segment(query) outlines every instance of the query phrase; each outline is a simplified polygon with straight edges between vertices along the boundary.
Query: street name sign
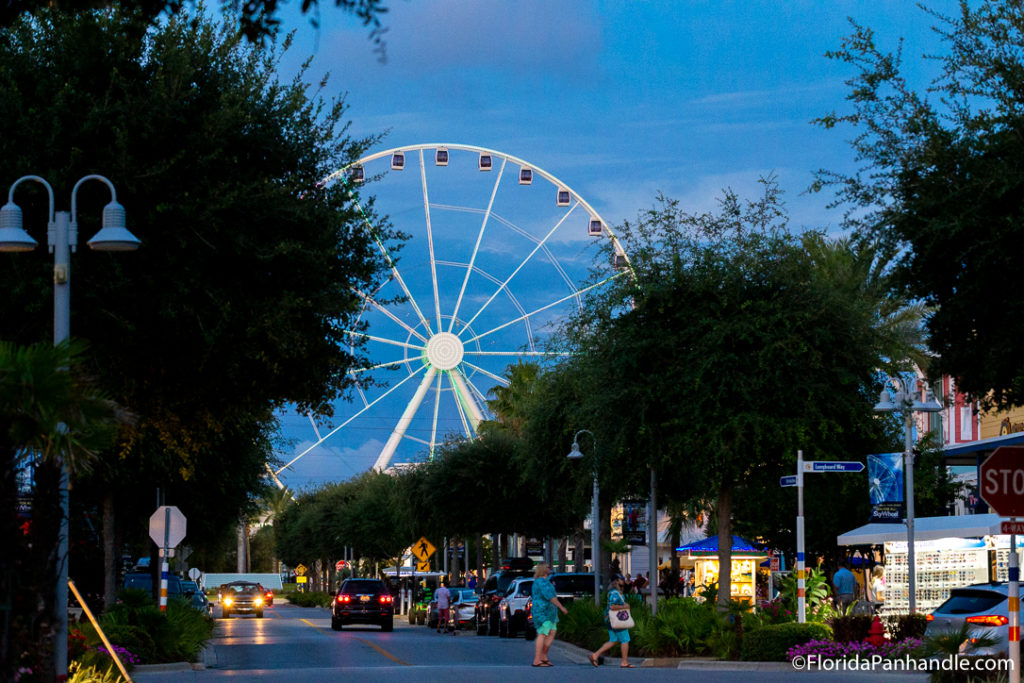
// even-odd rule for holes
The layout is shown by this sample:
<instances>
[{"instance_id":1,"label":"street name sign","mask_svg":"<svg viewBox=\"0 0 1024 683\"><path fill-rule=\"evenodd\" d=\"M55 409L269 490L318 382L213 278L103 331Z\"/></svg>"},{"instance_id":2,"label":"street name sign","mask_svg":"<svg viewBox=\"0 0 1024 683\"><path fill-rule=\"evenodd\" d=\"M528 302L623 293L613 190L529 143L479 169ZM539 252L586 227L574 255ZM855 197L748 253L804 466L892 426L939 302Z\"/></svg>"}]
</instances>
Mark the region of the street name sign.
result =
<instances>
[{"instance_id":1,"label":"street name sign","mask_svg":"<svg viewBox=\"0 0 1024 683\"><path fill-rule=\"evenodd\" d=\"M805 473L810 472L862 472L866 467L863 463L855 461L807 461L803 463Z\"/></svg>"},{"instance_id":2,"label":"street name sign","mask_svg":"<svg viewBox=\"0 0 1024 683\"><path fill-rule=\"evenodd\" d=\"M160 547L174 548L178 546L186 535L186 519L182 512L175 506L160 506L150 517L149 533L153 541Z\"/></svg>"},{"instance_id":3,"label":"street name sign","mask_svg":"<svg viewBox=\"0 0 1024 683\"><path fill-rule=\"evenodd\" d=\"M780 487L793 487L797 486L797 475L789 475L780 477L779 483Z\"/></svg>"},{"instance_id":4,"label":"street name sign","mask_svg":"<svg viewBox=\"0 0 1024 683\"><path fill-rule=\"evenodd\" d=\"M1024 517L1024 446L1004 446L997 448L979 467L980 484L979 488L982 499L1001 517Z\"/></svg>"}]
</instances>

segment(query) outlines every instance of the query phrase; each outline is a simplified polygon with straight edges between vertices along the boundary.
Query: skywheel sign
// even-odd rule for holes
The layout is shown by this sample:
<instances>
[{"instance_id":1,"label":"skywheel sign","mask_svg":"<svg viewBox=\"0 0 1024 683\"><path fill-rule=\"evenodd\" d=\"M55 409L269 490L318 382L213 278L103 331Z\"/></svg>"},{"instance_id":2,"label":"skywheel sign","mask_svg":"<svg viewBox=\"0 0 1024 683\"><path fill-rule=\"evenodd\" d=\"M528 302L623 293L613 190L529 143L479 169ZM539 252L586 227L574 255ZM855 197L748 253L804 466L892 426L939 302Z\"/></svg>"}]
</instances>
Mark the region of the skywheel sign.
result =
<instances>
[{"instance_id":1,"label":"skywheel sign","mask_svg":"<svg viewBox=\"0 0 1024 683\"><path fill-rule=\"evenodd\" d=\"M886 454L868 455L868 469L869 491L872 512L870 521L880 523L902 523L904 516L904 462L902 453L884 453Z\"/></svg>"}]
</instances>

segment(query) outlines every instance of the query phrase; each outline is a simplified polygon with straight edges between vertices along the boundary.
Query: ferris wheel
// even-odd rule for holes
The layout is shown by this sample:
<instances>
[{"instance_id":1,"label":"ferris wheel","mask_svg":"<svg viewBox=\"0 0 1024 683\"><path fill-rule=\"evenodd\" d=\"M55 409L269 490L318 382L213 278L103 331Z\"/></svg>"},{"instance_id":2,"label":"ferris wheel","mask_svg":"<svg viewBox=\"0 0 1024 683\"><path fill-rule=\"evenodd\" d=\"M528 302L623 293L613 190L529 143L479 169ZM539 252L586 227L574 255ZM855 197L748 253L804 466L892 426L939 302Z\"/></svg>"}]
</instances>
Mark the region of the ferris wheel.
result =
<instances>
[{"instance_id":1,"label":"ferris wheel","mask_svg":"<svg viewBox=\"0 0 1024 683\"><path fill-rule=\"evenodd\" d=\"M453 436L474 438L481 421L491 417L487 403L497 385L507 385L506 369L518 361L546 362L564 354L543 344L556 325L581 306L583 296L628 272L629 260L610 228L592 206L558 178L523 159L483 147L433 143L399 147L371 154L329 176L324 182L343 182L375 197L375 209L410 237L395 254L379 244L391 274L376 291L357 292L363 303L358 330L347 331L352 343L362 342L371 363L352 372L356 387L351 401L338 402L333 419L322 421L292 413L279 418L292 435L292 450L280 455L283 466L270 471L285 480L290 468L305 457L338 458L352 462L354 472L430 460L439 444ZM603 245L611 257L594 266Z\"/></svg>"}]
</instances>

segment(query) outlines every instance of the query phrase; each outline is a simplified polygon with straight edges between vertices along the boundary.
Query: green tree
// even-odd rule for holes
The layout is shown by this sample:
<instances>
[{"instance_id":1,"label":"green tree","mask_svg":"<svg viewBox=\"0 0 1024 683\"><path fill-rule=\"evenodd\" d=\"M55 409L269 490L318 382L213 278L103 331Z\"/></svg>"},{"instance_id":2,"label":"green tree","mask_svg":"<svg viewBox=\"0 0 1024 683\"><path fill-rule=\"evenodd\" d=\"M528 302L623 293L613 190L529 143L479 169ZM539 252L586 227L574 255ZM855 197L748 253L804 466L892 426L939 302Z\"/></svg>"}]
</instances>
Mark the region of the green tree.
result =
<instances>
[{"instance_id":1,"label":"green tree","mask_svg":"<svg viewBox=\"0 0 1024 683\"><path fill-rule=\"evenodd\" d=\"M828 56L853 68L847 112L834 111L818 120L826 128L851 126L856 132L851 144L862 166L852 174L821 171L815 188L834 187L838 202L848 207L847 222L864 240L877 241L899 254L895 282L909 296L933 307L927 321L930 347L936 356L931 373L955 375L959 388L988 408L1020 405L1024 399L1024 366L1015 345L1022 304L1017 297L1007 295L1017 283L1016 248L1024 234L1024 172L1018 162L1024 149L1024 56L1019 49L1024 39L1024 8L1019 4L986 0L976 3L961 2L955 14L946 17L924 7L928 19L935 22L937 74L931 82L917 87L904 76L903 53L878 47L872 29L853 23L853 32Z\"/></svg>"},{"instance_id":2,"label":"green tree","mask_svg":"<svg viewBox=\"0 0 1024 683\"><path fill-rule=\"evenodd\" d=\"M371 201L361 202L339 184L321 184L322 178L355 159L373 140L347 138L344 102L324 100L301 79L281 84L273 73L279 53L251 47L230 31L184 11L150 30L142 14L114 9L109 12L42 12L16 20L0 43L0 111L10 130L26 132L0 138L8 184L21 173L39 172L52 182L62 203L75 180L98 171L112 179L142 249L121 259L83 249L71 258L75 284L71 333L91 342L86 364L110 396L139 416L91 475L75 488L72 504L91 514L102 508L119 518L110 535L143 540L156 486L187 515L192 545L219 537L251 505L275 438L274 410L289 402L324 413L348 385L347 370L364 363L346 330L354 328L360 301L354 290L372 291L386 271L376 240L390 241L394 235L375 217ZM44 248L28 254L4 255L0 279L6 295L0 303L0 338L26 343L49 337L51 264ZM77 196L82 235L93 234L107 195L87 184ZM18 187L28 229L46 224L44 193ZM109 574L118 558L105 558Z\"/></svg>"},{"instance_id":3,"label":"green tree","mask_svg":"<svg viewBox=\"0 0 1024 683\"><path fill-rule=\"evenodd\" d=\"M764 180L764 196L745 202L727 191L718 212L690 215L668 200L618 231L631 258L635 280L622 282L615 297L600 300L573 324L588 365L600 369L604 391L588 392L587 412L604 416L597 437L611 443L620 469L635 472L654 468L662 490L678 501L703 497L713 501L720 548L720 607L727 606L731 581L731 540L735 500L777 485L779 475L791 473L798 447L809 453L842 452L852 435L878 433L871 408L878 381L875 371L882 351L896 346L886 327L878 325L878 302L815 263L814 251L823 238L815 233L799 236L787 232L785 207L773 178Z\"/></svg>"}]
</instances>

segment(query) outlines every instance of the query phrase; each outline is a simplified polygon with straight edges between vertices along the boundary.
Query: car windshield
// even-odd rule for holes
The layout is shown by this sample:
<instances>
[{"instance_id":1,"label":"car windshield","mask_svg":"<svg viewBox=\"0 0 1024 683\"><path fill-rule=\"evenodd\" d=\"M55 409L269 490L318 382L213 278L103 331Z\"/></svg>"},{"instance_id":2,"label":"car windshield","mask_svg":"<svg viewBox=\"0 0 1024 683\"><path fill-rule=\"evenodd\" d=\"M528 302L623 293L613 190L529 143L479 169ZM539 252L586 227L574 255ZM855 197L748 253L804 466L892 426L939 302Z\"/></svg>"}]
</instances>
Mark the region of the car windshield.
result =
<instances>
[{"instance_id":1,"label":"car windshield","mask_svg":"<svg viewBox=\"0 0 1024 683\"><path fill-rule=\"evenodd\" d=\"M555 575L550 579L557 592L562 593L593 593L594 589L594 579L592 575Z\"/></svg>"},{"instance_id":2,"label":"car windshield","mask_svg":"<svg viewBox=\"0 0 1024 683\"><path fill-rule=\"evenodd\" d=\"M341 587L340 591L344 593L366 594L373 593L387 593L384 583L378 580L347 580Z\"/></svg>"},{"instance_id":3,"label":"car windshield","mask_svg":"<svg viewBox=\"0 0 1024 683\"><path fill-rule=\"evenodd\" d=\"M936 609L934 613L948 615L973 614L990 610L1002 602L1007 600L1007 596L997 591L985 590L956 589L951 592L950 598Z\"/></svg>"},{"instance_id":4,"label":"car windshield","mask_svg":"<svg viewBox=\"0 0 1024 683\"><path fill-rule=\"evenodd\" d=\"M462 589L452 589L452 602L475 602L479 599L473 589L464 588Z\"/></svg>"},{"instance_id":5,"label":"car windshield","mask_svg":"<svg viewBox=\"0 0 1024 683\"><path fill-rule=\"evenodd\" d=\"M181 584L182 591L186 593L193 592L198 592L199 590L197 583L194 581L182 581Z\"/></svg>"},{"instance_id":6,"label":"car windshield","mask_svg":"<svg viewBox=\"0 0 1024 683\"><path fill-rule=\"evenodd\" d=\"M250 584L237 583L233 584L228 584L226 588L231 591L237 593L245 593L260 592L260 587L256 584Z\"/></svg>"}]
</instances>

